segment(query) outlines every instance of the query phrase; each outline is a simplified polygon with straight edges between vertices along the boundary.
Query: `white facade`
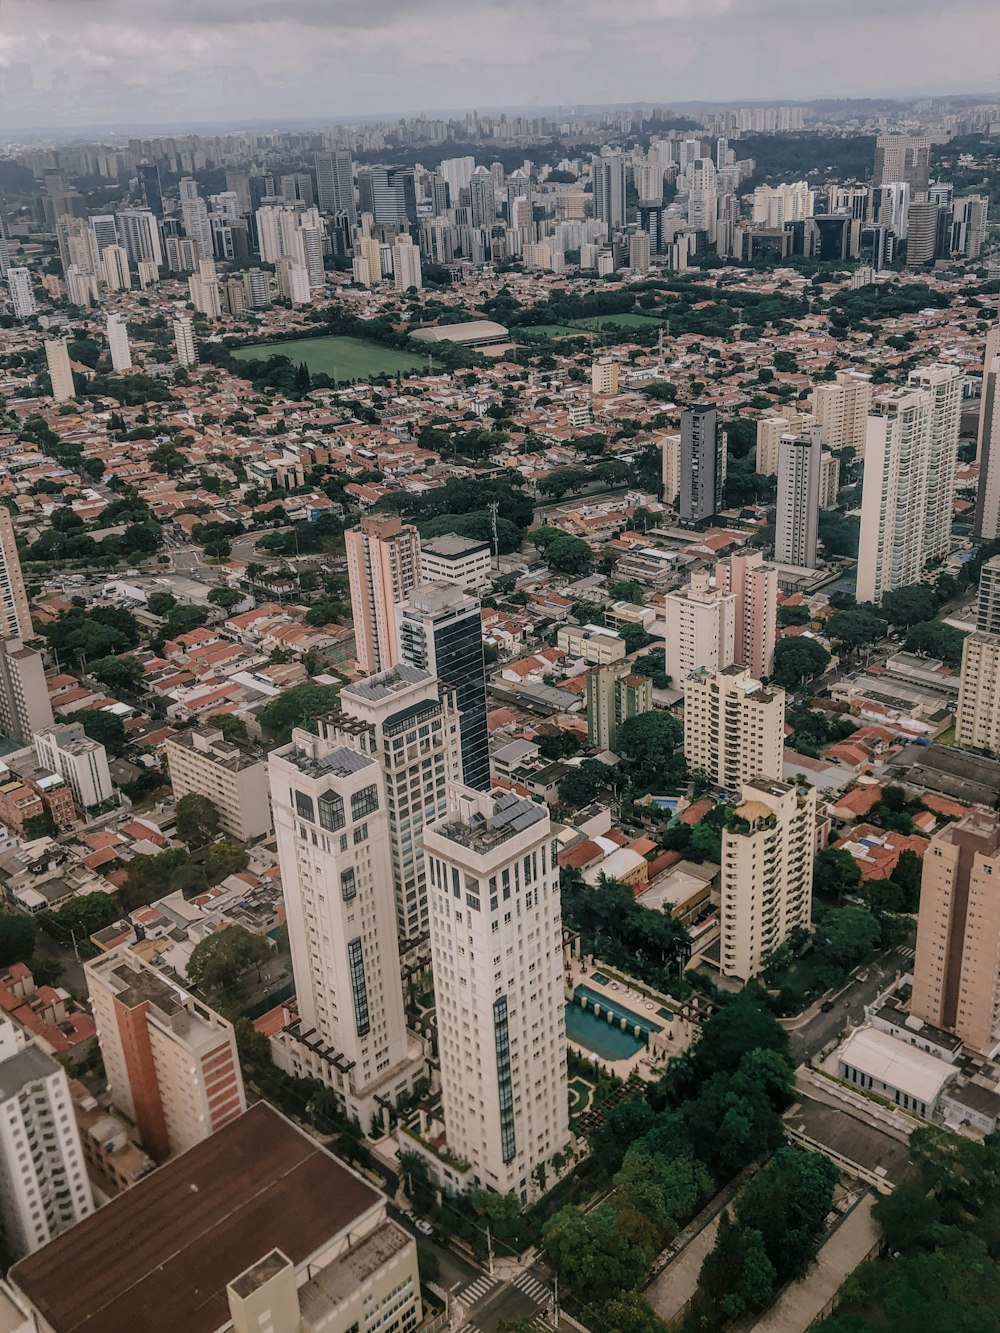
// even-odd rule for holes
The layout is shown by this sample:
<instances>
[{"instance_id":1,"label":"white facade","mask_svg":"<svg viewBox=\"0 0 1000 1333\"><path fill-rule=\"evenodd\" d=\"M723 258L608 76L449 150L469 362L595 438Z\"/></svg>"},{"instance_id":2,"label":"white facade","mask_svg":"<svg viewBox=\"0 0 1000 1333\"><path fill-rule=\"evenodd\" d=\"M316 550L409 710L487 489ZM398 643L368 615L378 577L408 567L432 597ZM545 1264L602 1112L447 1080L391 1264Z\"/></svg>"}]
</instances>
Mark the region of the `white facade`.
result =
<instances>
[{"instance_id":1,"label":"white facade","mask_svg":"<svg viewBox=\"0 0 1000 1333\"><path fill-rule=\"evenodd\" d=\"M684 704L684 752L690 769L703 771L718 787L737 793L747 783L759 777L781 779L783 763L785 694L783 690L763 687L744 667L732 666L717 673L699 672L687 679Z\"/></svg>"},{"instance_id":2,"label":"white facade","mask_svg":"<svg viewBox=\"0 0 1000 1333\"><path fill-rule=\"evenodd\" d=\"M962 748L988 752L994 754L1000 753L1000 635L984 632L977 632L966 637L963 646L959 698L955 722L955 744Z\"/></svg>"},{"instance_id":3,"label":"white facade","mask_svg":"<svg viewBox=\"0 0 1000 1333\"><path fill-rule=\"evenodd\" d=\"M68 349L67 338L62 338L46 340L45 345L46 361L51 383L53 399L57 402L63 402L72 399L75 395L75 391Z\"/></svg>"},{"instance_id":4,"label":"white facade","mask_svg":"<svg viewBox=\"0 0 1000 1333\"><path fill-rule=\"evenodd\" d=\"M80 723L64 723L34 734L34 747L39 764L62 776L71 788L76 806L81 812L110 800L114 792L105 746L87 737Z\"/></svg>"},{"instance_id":5,"label":"white facade","mask_svg":"<svg viewBox=\"0 0 1000 1333\"><path fill-rule=\"evenodd\" d=\"M787 434L781 437L779 447L775 537L775 559L778 563L804 568L815 568L817 561L818 527L821 471L821 448L819 427L813 427L800 434Z\"/></svg>"},{"instance_id":6,"label":"white facade","mask_svg":"<svg viewBox=\"0 0 1000 1333\"><path fill-rule=\"evenodd\" d=\"M7 280L11 304L15 318L22 320L29 318L36 313L37 309L29 270L22 267L10 267L7 272Z\"/></svg>"},{"instance_id":7,"label":"white facade","mask_svg":"<svg viewBox=\"0 0 1000 1333\"><path fill-rule=\"evenodd\" d=\"M106 247L101 254L101 269L104 282L108 289L113 292L131 289L131 277L127 250L122 246L116 244Z\"/></svg>"},{"instance_id":8,"label":"white facade","mask_svg":"<svg viewBox=\"0 0 1000 1333\"><path fill-rule=\"evenodd\" d=\"M458 787L450 792L448 816L425 832L444 1120L449 1151L472 1167L472 1183L528 1201L540 1192L539 1178L569 1141L566 1049L557 850L546 808L508 793L494 794Z\"/></svg>"},{"instance_id":9,"label":"white facade","mask_svg":"<svg viewBox=\"0 0 1000 1333\"><path fill-rule=\"evenodd\" d=\"M174 341L178 361L181 366L188 367L198 363L197 340L194 330L193 320L186 316L178 316L173 322Z\"/></svg>"},{"instance_id":10,"label":"white facade","mask_svg":"<svg viewBox=\"0 0 1000 1333\"><path fill-rule=\"evenodd\" d=\"M212 319L218 319L221 315L221 301L219 285L216 274L214 261L210 259L202 259L199 264L199 272L188 278L189 298L196 311Z\"/></svg>"},{"instance_id":11,"label":"white facade","mask_svg":"<svg viewBox=\"0 0 1000 1333\"><path fill-rule=\"evenodd\" d=\"M293 1072L320 1078L341 1097L346 1111L368 1129L379 1095L397 1099L424 1070L420 1045L407 1034L398 948L385 782L376 758L296 728L291 744L271 752L269 759L273 811L299 1017L298 1029L275 1052L276 1060Z\"/></svg>"},{"instance_id":12,"label":"white facade","mask_svg":"<svg viewBox=\"0 0 1000 1333\"><path fill-rule=\"evenodd\" d=\"M815 385L812 396L813 415L820 428L822 444L831 451L852 446L859 458L864 456L867 431L867 419L871 405L873 390L870 376L856 371L838 371L834 382Z\"/></svg>"},{"instance_id":13,"label":"white facade","mask_svg":"<svg viewBox=\"0 0 1000 1333\"><path fill-rule=\"evenodd\" d=\"M272 825L268 794L267 768L263 759L244 753L237 745L225 740L218 728L205 727L179 731L166 742L166 756L175 801L189 794L207 795L217 807L222 830L243 843L270 832Z\"/></svg>"},{"instance_id":14,"label":"white facade","mask_svg":"<svg viewBox=\"0 0 1000 1333\"><path fill-rule=\"evenodd\" d=\"M666 636L665 641L665 670L672 678L676 688L683 691L688 677L699 668L715 672L733 663L735 647L736 594L712 587L707 574L699 573L693 575L687 587L667 593L665 599Z\"/></svg>"},{"instance_id":15,"label":"white facade","mask_svg":"<svg viewBox=\"0 0 1000 1333\"><path fill-rule=\"evenodd\" d=\"M743 785L743 801L722 836L721 915L721 961L723 974L746 981L758 974L769 956L797 926L808 927L811 917L811 898L816 831L815 826L816 797L813 788L797 788L794 784L761 778Z\"/></svg>"},{"instance_id":16,"label":"white facade","mask_svg":"<svg viewBox=\"0 0 1000 1333\"><path fill-rule=\"evenodd\" d=\"M132 361L129 341L125 322L119 314L113 313L107 317L106 330L113 369L117 372L125 371L132 367Z\"/></svg>"},{"instance_id":17,"label":"white facade","mask_svg":"<svg viewBox=\"0 0 1000 1333\"><path fill-rule=\"evenodd\" d=\"M66 1074L62 1067L35 1044L24 1046L22 1033L6 1018L0 1015L0 1218L8 1247L19 1257L34 1252L93 1212L92 1196Z\"/></svg>"},{"instance_id":18,"label":"white facade","mask_svg":"<svg viewBox=\"0 0 1000 1333\"><path fill-rule=\"evenodd\" d=\"M422 580L426 582L450 582L475 593L489 586L492 573L492 556L490 543L444 533L441 537L427 539L421 544L420 561Z\"/></svg>"},{"instance_id":19,"label":"white facade","mask_svg":"<svg viewBox=\"0 0 1000 1333\"><path fill-rule=\"evenodd\" d=\"M412 287L419 291L423 286L419 247L415 246L410 238L400 236L393 247L393 262L394 284L397 291L405 292Z\"/></svg>"},{"instance_id":20,"label":"white facade","mask_svg":"<svg viewBox=\"0 0 1000 1333\"><path fill-rule=\"evenodd\" d=\"M424 826L446 814L448 785L461 780L461 748L459 718L453 695L442 693L437 679L429 672L404 664L343 688L340 697L340 711L320 720L320 733L327 741L373 755L379 759L386 788L389 833L399 939L411 939L428 930L429 921L422 839Z\"/></svg>"}]
</instances>

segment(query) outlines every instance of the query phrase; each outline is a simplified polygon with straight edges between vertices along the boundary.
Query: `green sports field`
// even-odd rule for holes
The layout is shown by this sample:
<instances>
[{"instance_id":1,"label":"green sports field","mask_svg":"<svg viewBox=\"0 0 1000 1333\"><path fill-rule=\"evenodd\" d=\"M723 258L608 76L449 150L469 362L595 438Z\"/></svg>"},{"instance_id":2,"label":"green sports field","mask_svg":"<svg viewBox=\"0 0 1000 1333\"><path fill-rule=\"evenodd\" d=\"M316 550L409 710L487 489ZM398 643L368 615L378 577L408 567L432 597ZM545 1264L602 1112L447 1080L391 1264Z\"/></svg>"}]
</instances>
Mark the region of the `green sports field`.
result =
<instances>
[{"instance_id":1,"label":"green sports field","mask_svg":"<svg viewBox=\"0 0 1000 1333\"><path fill-rule=\"evenodd\" d=\"M273 355L285 355L296 365L305 362L311 374L323 373L342 381L370 378L379 374L390 374L426 367L427 358L365 340L340 336L326 336L313 338L248 345L234 350L233 357L242 360L264 359Z\"/></svg>"}]
</instances>

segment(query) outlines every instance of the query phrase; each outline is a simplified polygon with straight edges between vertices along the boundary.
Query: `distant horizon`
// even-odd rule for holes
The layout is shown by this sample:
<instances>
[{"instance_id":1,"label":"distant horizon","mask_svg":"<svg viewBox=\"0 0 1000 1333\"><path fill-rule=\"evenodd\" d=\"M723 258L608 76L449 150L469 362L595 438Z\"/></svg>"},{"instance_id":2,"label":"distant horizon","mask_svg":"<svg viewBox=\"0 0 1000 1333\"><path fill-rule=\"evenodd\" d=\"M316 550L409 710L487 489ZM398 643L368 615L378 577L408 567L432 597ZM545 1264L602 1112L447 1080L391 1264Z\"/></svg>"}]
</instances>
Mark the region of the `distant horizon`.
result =
<instances>
[{"instance_id":1,"label":"distant horizon","mask_svg":"<svg viewBox=\"0 0 1000 1333\"><path fill-rule=\"evenodd\" d=\"M815 100L906 100L967 95L944 85L943 71L955 71L966 89L997 88L1000 9L995 0L963 0L944 8L935 0L843 0L834 8L822 0L635 0L618 11L597 0L425 0L420 6L398 0L284 0L109 0L19 0L5 8L0 58L4 138L154 127L332 123L418 115L431 104L525 109L667 105L803 104Z\"/></svg>"},{"instance_id":2,"label":"distant horizon","mask_svg":"<svg viewBox=\"0 0 1000 1333\"><path fill-rule=\"evenodd\" d=\"M76 141L95 134L156 136L162 134L207 134L320 129L337 125L369 125L404 120L427 119L457 120L472 114L494 118L500 115L549 118L593 116L616 111L648 111L657 107L679 115L700 110L710 114L733 107L794 106L806 109L828 104L879 103L905 107L919 100L948 101L979 105L1000 102L1000 89L966 92L919 89L907 94L830 95L807 98L734 97L727 99L642 99L546 104L484 104L476 106L441 108L397 109L365 113L317 115L294 113L220 119L90 122L73 126L56 124L12 126L7 122L5 144L26 136L51 137L61 135Z\"/></svg>"}]
</instances>

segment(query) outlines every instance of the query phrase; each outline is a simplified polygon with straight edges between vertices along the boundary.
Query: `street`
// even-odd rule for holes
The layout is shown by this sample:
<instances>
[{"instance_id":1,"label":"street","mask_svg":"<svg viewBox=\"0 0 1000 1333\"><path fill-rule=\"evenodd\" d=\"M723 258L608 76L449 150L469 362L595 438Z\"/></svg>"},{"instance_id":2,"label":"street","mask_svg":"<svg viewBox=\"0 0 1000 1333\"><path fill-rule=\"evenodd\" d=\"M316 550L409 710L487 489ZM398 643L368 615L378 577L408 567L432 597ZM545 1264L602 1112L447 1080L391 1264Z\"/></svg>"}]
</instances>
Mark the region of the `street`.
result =
<instances>
[{"instance_id":1,"label":"street","mask_svg":"<svg viewBox=\"0 0 1000 1333\"><path fill-rule=\"evenodd\" d=\"M913 949L910 943L885 952L860 969L866 980L852 979L840 990L826 997L833 1000L833 1008L827 1012L820 1010L798 1029L790 1029L792 1057L795 1064L805 1063L831 1042L844 1028L849 1020L855 1026L864 1021L864 1006L875 998L897 974L913 970Z\"/></svg>"}]
</instances>

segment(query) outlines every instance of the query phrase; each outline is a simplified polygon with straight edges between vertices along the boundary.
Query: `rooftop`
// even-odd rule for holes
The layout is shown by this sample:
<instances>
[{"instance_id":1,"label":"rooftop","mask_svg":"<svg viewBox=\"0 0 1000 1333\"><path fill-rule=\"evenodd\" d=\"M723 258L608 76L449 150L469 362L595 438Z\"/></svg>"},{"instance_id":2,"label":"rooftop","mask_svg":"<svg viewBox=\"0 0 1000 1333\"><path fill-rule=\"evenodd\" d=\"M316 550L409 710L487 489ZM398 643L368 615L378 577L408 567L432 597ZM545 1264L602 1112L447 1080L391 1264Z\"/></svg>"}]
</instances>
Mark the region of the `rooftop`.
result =
<instances>
[{"instance_id":1,"label":"rooftop","mask_svg":"<svg viewBox=\"0 0 1000 1333\"><path fill-rule=\"evenodd\" d=\"M906 1092L929 1107L935 1102L943 1087L955 1072L950 1064L875 1028L865 1026L855 1030L845 1040L838 1053L838 1058L845 1064L867 1074L891 1088Z\"/></svg>"},{"instance_id":2,"label":"rooftop","mask_svg":"<svg viewBox=\"0 0 1000 1333\"><path fill-rule=\"evenodd\" d=\"M432 679L431 674L426 670L414 667L407 663L401 663L389 670L366 678L344 687L341 692L341 704L349 704L352 699L370 703L384 700L417 684L423 684Z\"/></svg>"},{"instance_id":3,"label":"rooftop","mask_svg":"<svg viewBox=\"0 0 1000 1333\"><path fill-rule=\"evenodd\" d=\"M478 810L465 811L461 810L433 828L434 832L480 855L485 855L510 838L547 818L547 811L542 805L509 792L499 792L485 798L492 804L492 814L487 816Z\"/></svg>"},{"instance_id":4,"label":"rooftop","mask_svg":"<svg viewBox=\"0 0 1000 1333\"><path fill-rule=\"evenodd\" d=\"M431 554L442 559L455 560L483 551L489 552L490 546L487 541L464 537L454 533L447 533L421 542L421 555Z\"/></svg>"},{"instance_id":5,"label":"rooftop","mask_svg":"<svg viewBox=\"0 0 1000 1333\"><path fill-rule=\"evenodd\" d=\"M0 1062L0 1102L15 1096L27 1085L48 1078L59 1071L60 1065L36 1045L29 1045L7 1059Z\"/></svg>"},{"instance_id":6,"label":"rooftop","mask_svg":"<svg viewBox=\"0 0 1000 1333\"><path fill-rule=\"evenodd\" d=\"M214 1333L229 1322L226 1285L276 1248L298 1267L377 1204L379 1195L267 1104L260 1102L240 1118L143 1179L99 1211L14 1267L10 1280L37 1306L53 1333Z\"/></svg>"}]
</instances>

